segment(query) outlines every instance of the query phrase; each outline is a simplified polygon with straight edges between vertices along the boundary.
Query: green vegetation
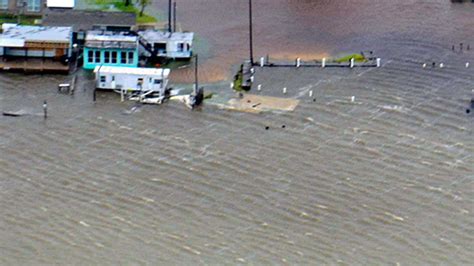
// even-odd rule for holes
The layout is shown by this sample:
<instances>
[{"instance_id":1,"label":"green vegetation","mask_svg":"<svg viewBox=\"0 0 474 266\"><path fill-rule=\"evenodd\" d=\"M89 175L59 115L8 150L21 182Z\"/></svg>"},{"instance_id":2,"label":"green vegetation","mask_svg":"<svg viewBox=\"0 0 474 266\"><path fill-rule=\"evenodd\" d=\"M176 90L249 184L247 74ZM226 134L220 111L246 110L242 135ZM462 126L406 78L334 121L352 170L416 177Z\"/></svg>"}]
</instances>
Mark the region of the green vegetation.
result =
<instances>
[{"instance_id":1,"label":"green vegetation","mask_svg":"<svg viewBox=\"0 0 474 266\"><path fill-rule=\"evenodd\" d=\"M243 65L241 65L239 71L237 73L234 77L233 86L233 90L240 92L244 91L243 87L242 89L243 77Z\"/></svg>"},{"instance_id":2,"label":"green vegetation","mask_svg":"<svg viewBox=\"0 0 474 266\"><path fill-rule=\"evenodd\" d=\"M35 25L35 20L40 20L41 18L41 16L21 15L20 24L23 25ZM7 23L16 23L18 22L18 18L17 15L7 14L3 14L1 15L0 16L0 24Z\"/></svg>"},{"instance_id":3,"label":"green vegetation","mask_svg":"<svg viewBox=\"0 0 474 266\"><path fill-rule=\"evenodd\" d=\"M141 10L139 10L132 4L126 6L123 0L88 0L88 2L97 6L98 6L100 10L109 10L112 5L115 9L116 9L123 12L136 13L137 15L137 22L138 24L149 23L153 23L158 22L156 18L150 15L144 13L142 16L140 16Z\"/></svg>"},{"instance_id":4,"label":"green vegetation","mask_svg":"<svg viewBox=\"0 0 474 266\"><path fill-rule=\"evenodd\" d=\"M340 63L345 62L349 62L353 57L355 61L356 62L367 62L367 59L361 54L350 54L352 55L348 55L337 59L334 61Z\"/></svg>"}]
</instances>

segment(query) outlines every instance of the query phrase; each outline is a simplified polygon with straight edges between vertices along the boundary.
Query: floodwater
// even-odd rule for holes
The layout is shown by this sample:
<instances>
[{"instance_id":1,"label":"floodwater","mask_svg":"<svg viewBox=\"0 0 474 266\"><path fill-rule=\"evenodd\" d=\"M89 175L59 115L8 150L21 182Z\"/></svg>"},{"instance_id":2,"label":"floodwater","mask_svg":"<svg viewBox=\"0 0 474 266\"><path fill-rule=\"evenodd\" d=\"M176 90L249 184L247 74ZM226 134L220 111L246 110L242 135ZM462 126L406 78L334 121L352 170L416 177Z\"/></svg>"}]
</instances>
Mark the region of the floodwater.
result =
<instances>
[{"instance_id":1,"label":"floodwater","mask_svg":"<svg viewBox=\"0 0 474 266\"><path fill-rule=\"evenodd\" d=\"M293 113L267 113L258 115L225 111L209 105L193 113L179 103L134 108L131 102L120 103L117 94L100 93L96 104L92 103L92 83L90 74L81 72L75 96L57 94L56 86L72 77L49 75L0 74L0 111L23 111L30 114L19 118L0 117L0 265L98 264L103 265L132 264L170 265L206 264L217 265L228 264L397 265L444 264L469 265L474 259L474 135L474 116L466 114L474 85L474 68L465 68L466 61L474 62L474 4L452 4L446 0L334 1L259 0L255 2L256 56L268 54L273 58L316 57L371 50L384 59L380 69L257 69L255 82L262 85L262 94L282 97L281 88L288 87L288 96L302 100L300 105ZM197 32L202 64L200 73L205 81L229 82L232 66L247 57L245 0L180 0L179 4L182 27ZM42 100L49 100L48 120L42 118ZM431 68L431 62L444 63L444 68ZM228 91L228 85L214 85L216 90ZM166 7L166 1L155 2L156 7ZM316 101L307 96L311 89ZM466 51L469 42L473 50ZM461 41L465 49L459 51Z\"/></svg>"}]
</instances>

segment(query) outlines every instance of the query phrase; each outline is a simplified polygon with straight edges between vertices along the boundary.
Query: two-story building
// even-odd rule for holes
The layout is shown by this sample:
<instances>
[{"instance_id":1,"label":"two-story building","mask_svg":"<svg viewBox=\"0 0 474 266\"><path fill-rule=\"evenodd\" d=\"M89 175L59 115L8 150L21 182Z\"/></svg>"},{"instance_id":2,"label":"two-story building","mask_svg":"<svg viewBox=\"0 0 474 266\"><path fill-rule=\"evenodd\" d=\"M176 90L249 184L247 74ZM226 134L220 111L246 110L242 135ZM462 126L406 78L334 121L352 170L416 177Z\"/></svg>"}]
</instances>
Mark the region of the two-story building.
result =
<instances>
[{"instance_id":1,"label":"two-story building","mask_svg":"<svg viewBox=\"0 0 474 266\"><path fill-rule=\"evenodd\" d=\"M93 70L97 66L114 66L133 67L137 67L139 62L139 44L138 37L125 32L97 31L89 31L86 36L83 55L84 63L84 69Z\"/></svg>"}]
</instances>

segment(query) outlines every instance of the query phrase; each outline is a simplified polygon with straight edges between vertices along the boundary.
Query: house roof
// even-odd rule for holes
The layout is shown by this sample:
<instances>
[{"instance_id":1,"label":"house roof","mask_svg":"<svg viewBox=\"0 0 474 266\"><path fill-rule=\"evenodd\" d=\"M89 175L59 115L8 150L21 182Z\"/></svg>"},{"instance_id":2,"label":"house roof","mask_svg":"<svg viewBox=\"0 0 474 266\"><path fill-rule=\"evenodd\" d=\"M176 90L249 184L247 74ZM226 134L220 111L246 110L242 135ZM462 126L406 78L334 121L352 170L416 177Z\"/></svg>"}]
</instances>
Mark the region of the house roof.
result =
<instances>
[{"instance_id":1,"label":"house roof","mask_svg":"<svg viewBox=\"0 0 474 266\"><path fill-rule=\"evenodd\" d=\"M191 43L192 43L194 37L194 33L190 32L175 32L171 33L166 31L154 30L146 30L144 31L140 31L138 34L148 42L154 43L159 42L165 42L169 40L176 41L185 41Z\"/></svg>"},{"instance_id":2,"label":"house roof","mask_svg":"<svg viewBox=\"0 0 474 266\"><path fill-rule=\"evenodd\" d=\"M138 36L127 35L127 33L116 32L104 31L88 31L86 36L86 40L85 47L102 48L122 48L133 49L138 46Z\"/></svg>"},{"instance_id":3,"label":"house roof","mask_svg":"<svg viewBox=\"0 0 474 266\"><path fill-rule=\"evenodd\" d=\"M163 78L167 78L170 73L170 69L156 68L140 68L124 67L102 66L96 66L93 73L114 74L139 75L145 75L162 76Z\"/></svg>"},{"instance_id":4,"label":"house roof","mask_svg":"<svg viewBox=\"0 0 474 266\"><path fill-rule=\"evenodd\" d=\"M46 4L48 8L74 8L75 4L75 0L47 0L47 4Z\"/></svg>"},{"instance_id":5,"label":"house roof","mask_svg":"<svg viewBox=\"0 0 474 266\"><path fill-rule=\"evenodd\" d=\"M0 46L19 47L23 47L25 42L53 42L68 43L71 41L72 29L71 27L53 27L31 26L20 26L10 26L6 28L2 34L0 34Z\"/></svg>"},{"instance_id":6,"label":"house roof","mask_svg":"<svg viewBox=\"0 0 474 266\"><path fill-rule=\"evenodd\" d=\"M85 31L93 29L94 26L107 26L130 27L134 26L136 23L136 13L118 12L92 11L82 10L55 9L54 10L50 10L43 15L43 25L48 26L74 26L74 31L78 31L82 30Z\"/></svg>"}]
</instances>

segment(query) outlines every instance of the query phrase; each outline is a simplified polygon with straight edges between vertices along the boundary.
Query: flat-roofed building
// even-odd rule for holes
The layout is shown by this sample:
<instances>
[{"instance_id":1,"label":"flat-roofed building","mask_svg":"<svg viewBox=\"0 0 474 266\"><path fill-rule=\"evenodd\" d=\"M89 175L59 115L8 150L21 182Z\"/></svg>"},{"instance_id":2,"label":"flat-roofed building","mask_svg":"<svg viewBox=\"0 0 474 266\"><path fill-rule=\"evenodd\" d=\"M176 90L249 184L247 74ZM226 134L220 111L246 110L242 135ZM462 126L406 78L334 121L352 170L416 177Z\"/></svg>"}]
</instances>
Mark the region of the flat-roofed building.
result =
<instances>
[{"instance_id":1,"label":"flat-roofed building","mask_svg":"<svg viewBox=\"0 0 474 266\"><path fill-rule=\"evenodd\" d=\"M139 31L138 34L140 36L142 44L142 48L140 52L145 56L155 56L164 58L179 59L188 59L192 57L193 51L193 45L194 33L190 32L171 32L156 30L146 30L144 31Z\"/></svg>"},{"instance_id":2,"label":"flat-roofed building","mask_svg":"<svg viewBox=\"0 0 474 266\"><path fill-rule=\"evenodd\" d=\"M2 24L3 33L0 36L0 68L5 70L46 71L68 71L70 65L72 53L72 27L53 27L31 26L21 26L14 24Z\"/></svg>"},{"instance_id":3,"label":"flat-roofed building","mask_svg":"<svg viewBox=\"0 0 474 266\"><path fill-rule=\"evenodd\" d=\"M89 31L87 34L84 49L84 69L92 70L97 66L113 66L134 67L138 66L139 57L138 46L139 46L138 37L125 32L95 31Z\"/></svg>"}]
</instances>

